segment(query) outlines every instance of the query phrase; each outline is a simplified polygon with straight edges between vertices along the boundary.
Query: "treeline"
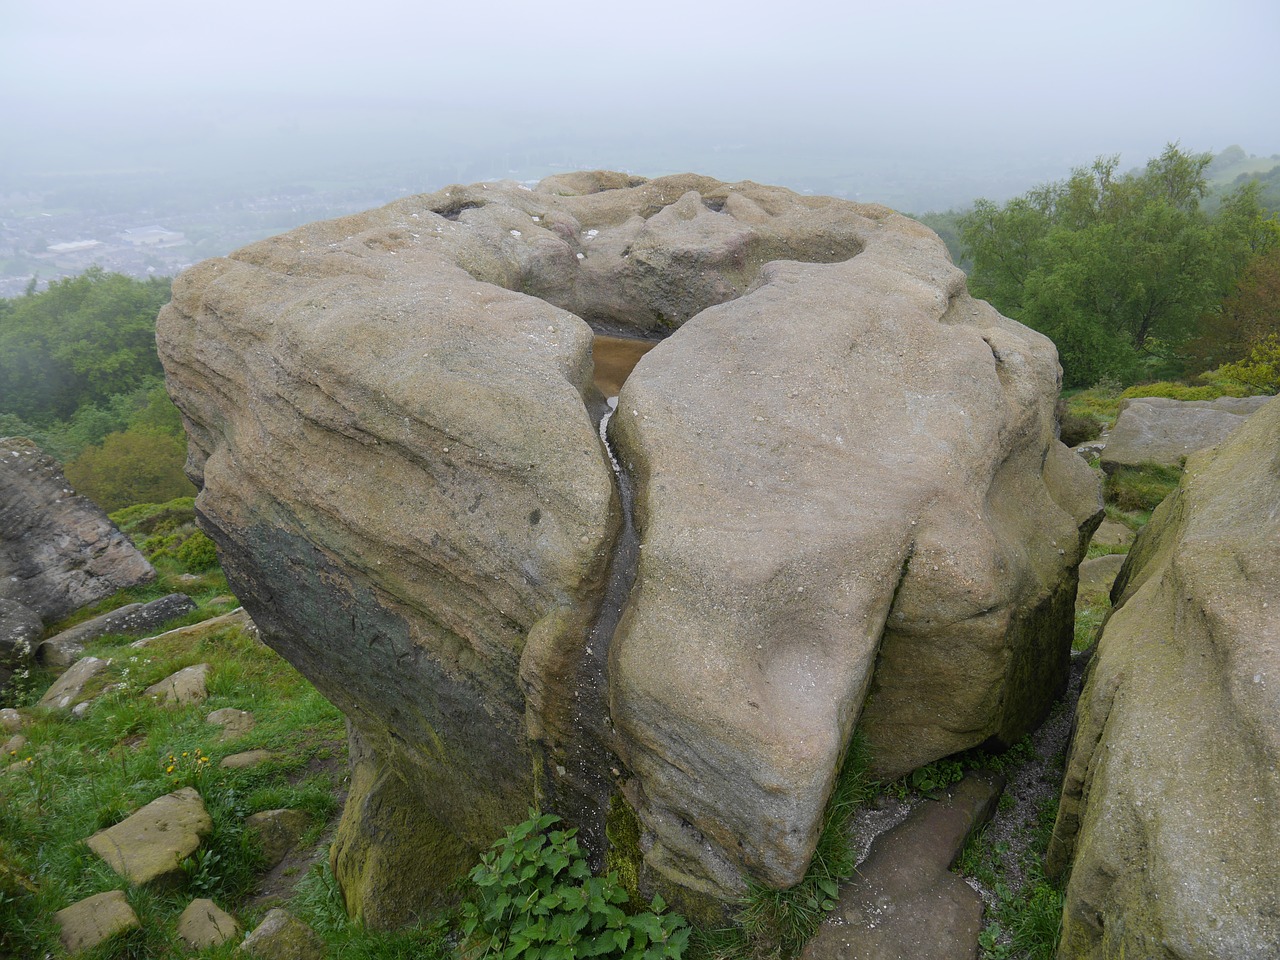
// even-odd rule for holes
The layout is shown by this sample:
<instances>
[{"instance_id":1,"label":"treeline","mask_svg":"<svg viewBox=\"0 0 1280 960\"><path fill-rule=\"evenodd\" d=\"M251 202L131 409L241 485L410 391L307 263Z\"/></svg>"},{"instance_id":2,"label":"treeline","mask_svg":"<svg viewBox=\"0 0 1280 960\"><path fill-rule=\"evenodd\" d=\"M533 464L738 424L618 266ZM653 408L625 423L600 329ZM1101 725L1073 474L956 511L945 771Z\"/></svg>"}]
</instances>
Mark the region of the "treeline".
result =
<instances>
[{"instance_id":1,"label":"treeline","mask_svg":"<svg viewBox=\"0 0 1280 960\"><path fill-rule=\"evenodd\" d=\"M138 503L163 502L195 492L183 473L186 444L179 414L166 395L154 338L156 314L170 296L169 279L138 280L93 268L80 276L52 282L45 291L36 292L33 284L22 298L0 299L0 436L26 436L62 461L72 486L109 511Z\"/></svg>"},{"instance_id":2,"label":"treeline","mask_svg":"<svg viewBox=\"0 0 1280 960\"><path fill-rule=\"evenodd\" d=\"M1275 392L1280 386L1275 370L1280 359L1280 224L1261 199L1262 183L1245 177L1209 210L1207 174L1213 155L1188 153L1171 144L1141 170L1119 174L1117 157L1099 158L1091 167L1076 169L1067 180L1043 185L1002 205L981 199L964 215L936 218L953 233L974 294L988 300L1004 314L1048 335L1058 346L1066 387L1085 387L1107 380L1124 384L1167 379L1208 378L1227 392Z\"/></svg>"}]
</instances>

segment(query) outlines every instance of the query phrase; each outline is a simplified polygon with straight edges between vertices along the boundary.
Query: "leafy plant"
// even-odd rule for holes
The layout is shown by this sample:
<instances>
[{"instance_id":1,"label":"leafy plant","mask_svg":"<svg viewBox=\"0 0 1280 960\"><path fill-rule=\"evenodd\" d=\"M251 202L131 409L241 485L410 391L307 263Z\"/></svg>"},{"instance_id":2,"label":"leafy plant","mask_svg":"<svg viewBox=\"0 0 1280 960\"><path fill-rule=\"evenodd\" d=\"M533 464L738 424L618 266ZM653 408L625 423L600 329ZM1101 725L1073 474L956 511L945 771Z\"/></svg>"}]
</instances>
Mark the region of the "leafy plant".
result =
<instances>
[{"instance_id":1,"label":"leafy plant","mask_svg":"<svg viewBox=\"0 0 1280 960\"><path fill-rule=\"evenodd\" d=\"M613 874L593 877L576 841L576 830L551 830L559 818L531 810L529 819L511 828L468 874L476 894L462 906L462 932L472 956L516 960L573 960L586 957L631 960L678 960L684 952L690 931L682 916L662 913L666 904L656 896L649 911L628 915L622 908L629 896Z\"/></svg>"}]
</instances>

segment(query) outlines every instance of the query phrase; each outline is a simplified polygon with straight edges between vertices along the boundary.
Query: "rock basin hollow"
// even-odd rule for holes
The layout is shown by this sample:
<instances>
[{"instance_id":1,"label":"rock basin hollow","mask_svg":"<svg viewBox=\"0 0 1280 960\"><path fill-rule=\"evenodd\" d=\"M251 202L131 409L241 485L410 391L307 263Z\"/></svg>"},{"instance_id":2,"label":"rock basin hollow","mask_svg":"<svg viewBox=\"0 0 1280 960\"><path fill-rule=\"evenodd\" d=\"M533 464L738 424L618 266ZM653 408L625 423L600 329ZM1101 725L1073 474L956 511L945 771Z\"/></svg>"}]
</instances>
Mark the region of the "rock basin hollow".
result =
<instances>
[{"instance_id":1,"label":"rock basin hollow","mask_svg":"<svg viewBox=\"0 0 1280 960\"><path fill-rule=\"evenodd\" d=\"M885 777L987 741L1013 743L1040 721L1067 679L1077 564L1102 509L1089 468L1055 439L1053 408L1061 377L1053 344L970 297L942 242L928 228L880 207L689 175L652 180L602 172L552 177L531 191L510 183L458 186L351 217L310 225L194 267L177 280L156 332L171 394L185 416L198 509L234 589L265 638L349 717L355 767L333 861L348 907L372 925L398 924L423 910L533 803L579 824L594 857L623 856L644 884L696 909L729 902L752 882L786 888L804 876L843 752L858 724ZM601 338L594 370L621 385L609 437L624 470L617 480L593 415L593 332L666 339L624 378ZM633 484L635 575L618 587L628 525L619 481ZM620 822L638 824L639 843L614 844Z\"/></svg>"}]
</instances>

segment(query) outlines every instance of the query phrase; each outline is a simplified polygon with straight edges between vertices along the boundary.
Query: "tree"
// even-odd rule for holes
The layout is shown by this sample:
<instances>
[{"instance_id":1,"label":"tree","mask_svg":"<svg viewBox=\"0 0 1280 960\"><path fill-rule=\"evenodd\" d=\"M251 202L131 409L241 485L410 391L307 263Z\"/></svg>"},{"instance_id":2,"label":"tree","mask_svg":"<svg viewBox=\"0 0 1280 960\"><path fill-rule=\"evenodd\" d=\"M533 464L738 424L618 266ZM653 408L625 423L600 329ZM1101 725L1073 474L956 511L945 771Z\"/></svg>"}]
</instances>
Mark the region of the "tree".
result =
<instances>
[{"instance_id":1,"label":"tree","mask_svg":"<svg viewBox=\"0 0 1280 960\"><path fill-rule=\"evenodd\" d=\"M107 512L142 503L164 503L179 497L192 496L197 492L183 472L186 454L186 441L168 432L144 427L137 427L108 435L101 446L90 447L65 466L65 473L72 486Z\"/></svg>"},{"instance_id":2,"label":"tree","mask_svg":"<svg viewBox=\"0 0 1280 960\"><path fill-rule=\"evenodd\" d=\"M1076 169L1066 181L1040 186L1002 206L983 200L961 220L962 239L972 260L971 289L1006 314L1050 336L1058 346L1067 386L1085 386L1104 376L1126 379L1136 376L1142 364L1168 361L1192 337L1200 320L1220 303L1259 244L1266 245L1269 231L1254 190L1243 189L1232 195L1216 218L1210 218L1199 206L1207 191L1206 171L1211 155L1184 153L1173 144L1139 171L1117 176L1118 157L1101 157L1090 167Z\"/></svg>"}]
</instances>

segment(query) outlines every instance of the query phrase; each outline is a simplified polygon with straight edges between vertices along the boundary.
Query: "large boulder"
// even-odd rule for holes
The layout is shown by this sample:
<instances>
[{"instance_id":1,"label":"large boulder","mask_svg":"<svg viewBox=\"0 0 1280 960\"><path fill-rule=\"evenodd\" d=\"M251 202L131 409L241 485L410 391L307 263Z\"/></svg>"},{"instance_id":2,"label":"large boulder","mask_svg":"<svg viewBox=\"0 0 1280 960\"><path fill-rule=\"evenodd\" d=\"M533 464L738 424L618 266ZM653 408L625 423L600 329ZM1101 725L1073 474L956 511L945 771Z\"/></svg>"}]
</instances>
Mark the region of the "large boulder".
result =
<instances>
[{"instance_id":1,"label":"large boulder","mask_svg":"<svg viewBox=\"0 0 1280 960\"><path fill-rule=\"evenodd\" d=\"M124 588L153 580L156 572L130 542L96 506L70 489L59 464L27 439L11 438L0 441L0 598L11 599L35 611L46 622L56 621L80 608L96 602Z\"/></svg>"},{"instance_id":2,"label":"large boulder","mask_svg":"<svg viewBox=\"0 0 1280 960\"><path fill-rule=\"evenodd\" d=\"M1275 956L1280 937L1280 572L1280 400L1273 400L1214 451L1191 457L1178 490L1161 504L1135 544L1113 590L1114 610L1104 626L1082 695L1048 864L1058 872L1070 867L1060 957L1126 956L1170 960Z\"/></svg>"},{"instance_id":3,"label":"large boulder","mask_svg":"<svg viewBox=\"0 0 1280 960\"><path fill-rule=\"evenodd\" d=\"M1059 371L1052 343L971 298L934 233L883 208L688 175L648 181L619 174L573 174L529 190L505 183L458 187L298 230L194 267L178 279L157 328L170 391L185 417L200 522L217 542L226 574L267 641L305 672L349 717L361 760L333 856L352 910L410 916L419 903L386 905L389 888L425 902L536 799L575 823L598 862L610 813L631 804L645 831L636 850L650 880L725 900L753 880L785 887L803 875L840 759L860 716L884 776L971 746L1015 741L1040 720L1067 679L1076 566L1101 510L1096 479L1053 435ZM676 332L642 359L622 391L608 449L599 440L606 405L592 382L592 329L634 336Z\"/></svg>"},{"instance_id":4,"label":"large boulder","mask_svg":"<svg viewBox=\"0 0 1280 960\"><path fill-rule=\"evenodd\" d=\"M1111 473L1119 467L1151 463L1167 466L1179 466L1191 454L1220 442L1271 399L1267 395L1243 398L1221 397L1211 401L1184 401L1155 397L1134 398L1124 401L1100 458L1103 469Z\"/></svg>"}]
</instances>

